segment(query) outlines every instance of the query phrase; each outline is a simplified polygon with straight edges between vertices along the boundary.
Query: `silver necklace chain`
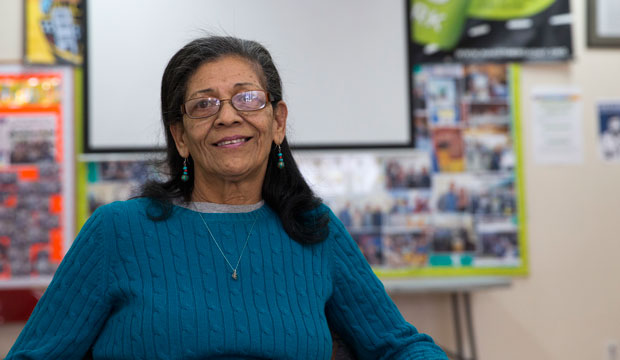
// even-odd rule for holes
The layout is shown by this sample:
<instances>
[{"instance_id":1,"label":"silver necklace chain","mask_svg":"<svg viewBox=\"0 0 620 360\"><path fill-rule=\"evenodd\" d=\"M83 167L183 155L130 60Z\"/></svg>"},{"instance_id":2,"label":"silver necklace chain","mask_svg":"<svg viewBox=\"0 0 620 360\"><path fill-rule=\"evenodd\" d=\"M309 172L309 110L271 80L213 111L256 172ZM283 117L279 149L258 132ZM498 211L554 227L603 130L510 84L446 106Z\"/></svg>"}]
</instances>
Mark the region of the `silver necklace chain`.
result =
<instances>
[{"instance_id":1,"label":"silver necklace chain","mask_svg":"<svg viewBox=\"0 0 620 360\"><path fill-rule=\"evenodd\" d=\"M246 247L253 230L253 228L258 218L255 218L249 231L244 245L239 256L236 266L234 268L225 255L222 249L217 241L213 235L208 225L204 219L201 212L196 209L203 223L208 231L211 238L217 247L224 259L227 263L233 272L231 277L235 280L239 279L238 278L237 270Z\"/></svg>"}]
</instances>

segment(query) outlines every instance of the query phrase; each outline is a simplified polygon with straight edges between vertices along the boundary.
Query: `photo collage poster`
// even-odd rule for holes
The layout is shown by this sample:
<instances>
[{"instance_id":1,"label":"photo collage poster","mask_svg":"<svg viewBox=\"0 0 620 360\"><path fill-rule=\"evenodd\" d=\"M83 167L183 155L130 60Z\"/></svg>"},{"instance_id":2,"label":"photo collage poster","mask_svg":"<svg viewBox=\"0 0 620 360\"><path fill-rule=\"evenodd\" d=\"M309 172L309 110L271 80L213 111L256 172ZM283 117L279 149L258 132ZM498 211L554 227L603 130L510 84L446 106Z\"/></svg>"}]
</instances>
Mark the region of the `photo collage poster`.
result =
<instances>
[{"instance_id":1,"label":"photo collage poster","mask_svg":"<svg viewBox=\"0 0 620 360\"><path fill-rule=\"evenodd\" d=\"M14 284L47 284L62 259L73 236L73 159L71 133L71 108L68 104L72 103L70 93L71 75L69 71L50 68L37 72L28 69L10 70L4 68L0 73L0 280L4 287Z\"/></svg>"},{"instance_id":2,"label":"photo collage poster","mask_svg":"<svg viewBox=\"0 0 620 360\"><path fill-rule=\"evenodd\" d=\"M366 258L380 276L483 274L522 274L525 270L524 237L520 227L520 202L518 194L518 162L512 101L511 66L498 64L479 64L473 65L443 64L415 66L414 71L414 102L413 121L416 136L414 149L366 153L304 153L297 156L302 172L317 192L345 225Z\"/></svg>"}]
</instances>

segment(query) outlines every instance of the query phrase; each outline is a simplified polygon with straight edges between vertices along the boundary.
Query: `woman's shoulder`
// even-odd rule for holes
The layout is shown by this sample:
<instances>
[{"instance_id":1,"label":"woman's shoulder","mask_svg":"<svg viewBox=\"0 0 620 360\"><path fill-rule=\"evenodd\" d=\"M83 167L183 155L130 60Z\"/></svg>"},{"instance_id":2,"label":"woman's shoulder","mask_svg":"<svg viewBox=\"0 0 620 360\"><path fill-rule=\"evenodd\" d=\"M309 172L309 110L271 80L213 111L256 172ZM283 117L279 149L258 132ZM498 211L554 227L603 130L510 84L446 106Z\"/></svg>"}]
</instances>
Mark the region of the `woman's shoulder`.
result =
<instances>
[{"instance_id":1,"label":"woman's shoulder","mask_svg":"<svg viewBox=\"0 0 620 360\"><path fill-rule=\"evenodd\" d=\"M115 201L101 206L96 209L93 215L115 216L134 216L145 215L147 210L150 205L151 207L152 200L145 198L134 198L129 200L119 201Z\"/></svg>"}]
</instances>

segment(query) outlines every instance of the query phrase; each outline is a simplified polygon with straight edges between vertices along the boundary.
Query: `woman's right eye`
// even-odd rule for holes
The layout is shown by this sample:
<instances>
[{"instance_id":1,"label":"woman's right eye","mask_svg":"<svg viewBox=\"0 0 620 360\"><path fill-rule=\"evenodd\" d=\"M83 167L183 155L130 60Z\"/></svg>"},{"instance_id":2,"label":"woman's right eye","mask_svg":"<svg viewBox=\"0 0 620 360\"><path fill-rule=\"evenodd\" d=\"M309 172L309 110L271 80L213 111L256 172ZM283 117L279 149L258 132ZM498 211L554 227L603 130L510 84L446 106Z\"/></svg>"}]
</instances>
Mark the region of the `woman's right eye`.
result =
<instances>
[{"instance_id":1,"label":"woman's right eye","mask_svg":"<svg viewBox=\"0 0 620 360\"><path fill-rule=\"evenodd\" d=\"M204 109L214 106L214 102L209 99L204 99L199 101L198 101L195 108Z\"/></svg>"}]
</instances>

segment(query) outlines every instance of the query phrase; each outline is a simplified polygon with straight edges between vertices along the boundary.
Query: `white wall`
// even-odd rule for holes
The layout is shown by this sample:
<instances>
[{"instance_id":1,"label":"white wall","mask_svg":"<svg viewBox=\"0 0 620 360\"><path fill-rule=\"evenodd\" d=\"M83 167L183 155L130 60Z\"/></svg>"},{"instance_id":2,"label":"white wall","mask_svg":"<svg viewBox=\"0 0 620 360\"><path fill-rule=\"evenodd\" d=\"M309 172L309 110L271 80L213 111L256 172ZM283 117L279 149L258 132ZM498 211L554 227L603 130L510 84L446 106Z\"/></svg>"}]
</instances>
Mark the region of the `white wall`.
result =
<instances>
[{"instance_id":1,"label":"white wall","mask_svg":"<svg viewBox=\"0 0 620 360\"><path fill-rule=\"evenodd\" d=\"M19 62L22 57L22 32L23 16L22 1L16 0L2 0L0 3L0 35L0 63L12 63Z\"/></svg>"},{"instance_id":2,"label":"white wall","mask_svg":"<svg viewBox=\"0 0 620 360\"><path fill-rule=\"evenodd\" d=\"M563 65L525 65L522 74L524 163L529 246L530 276L516 280L511 288L497 290L487 290L473 295L473 309L479 356L483 360L541 359L548 360L606 360L605 347L608 340L620 341L620 221L620 165L603 164L599 159L596 140L597 129L595 103L598 98L620 97L620 83L617 72L620 61L620 50L594 50L585 48L585 1L571 0L575 22L574 30L575 62ZM533 163L529 92L535 85L555 85L578 86L584 93L583 135L585 147L584 164L572 166L541 166ZM406 318L421 330L429 333L439 342L454 348L449 301L444 295L424 295L414 296L398 295L393 298ZM0 5L0 30L4 34L15 34L16 41L9 36L0 36L0 60L15 59L21 54L21 24L15 26L15 19L21 19L21 0L1 0ZM5 354L19 332L20 324L0 326L0 355Z\"/></svg>"}]
</instances>

